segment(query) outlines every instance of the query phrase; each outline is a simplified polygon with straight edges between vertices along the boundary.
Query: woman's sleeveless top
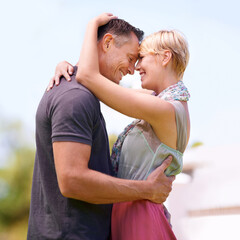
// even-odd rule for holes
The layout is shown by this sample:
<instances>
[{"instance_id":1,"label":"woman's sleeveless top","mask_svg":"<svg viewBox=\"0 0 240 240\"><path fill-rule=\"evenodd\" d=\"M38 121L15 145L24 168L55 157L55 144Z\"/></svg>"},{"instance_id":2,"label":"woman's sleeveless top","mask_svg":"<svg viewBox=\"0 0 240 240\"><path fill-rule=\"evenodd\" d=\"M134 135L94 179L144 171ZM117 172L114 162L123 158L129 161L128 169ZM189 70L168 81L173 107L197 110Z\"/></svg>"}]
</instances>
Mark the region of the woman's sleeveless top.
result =
<instances>
[{"instance_id":1,"label":"woman's sleeveless top","mask_svg":"<svg viewBox=\"0 0 240 240\"><path fill-rule=\"evenodd\" d=\"M183 162L182 157L187 144L187 115L184 107L180 101L168 101L173 105L175 109L175 113L177 132L177 150L169 147L160 141L155 134L150 124L143 120L136 120L136 125L129 132L124 140L121 151L120 159L119 163L117 176L120 178L138 180L142 180L146 179L151 172L156 168L157 168L170 154L173 158L171 165L166 169L165 173L167 176L172 175L176 175L182 171Z\"/></svg>"}]
</instances>

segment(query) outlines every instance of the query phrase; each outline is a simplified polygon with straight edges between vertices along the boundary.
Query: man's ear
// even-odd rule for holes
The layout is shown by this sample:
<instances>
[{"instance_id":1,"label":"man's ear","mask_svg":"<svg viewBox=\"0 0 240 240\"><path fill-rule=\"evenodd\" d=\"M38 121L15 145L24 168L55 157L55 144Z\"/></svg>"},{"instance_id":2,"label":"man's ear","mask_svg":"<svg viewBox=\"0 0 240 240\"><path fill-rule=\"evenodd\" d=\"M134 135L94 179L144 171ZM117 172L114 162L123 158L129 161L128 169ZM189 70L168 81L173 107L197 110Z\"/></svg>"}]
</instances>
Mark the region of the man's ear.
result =
<instances>
[{"instance_id":1,"label":"man's ear","mask_svg":"<svg viewBox=\"0 0 240 240\"><path fill-rule=\"evenodd\" d=\"M171 51L167 50L164 50L163 54L161 54L162 56L162 62L163 66L166 66L170 61L172 57L172 55Z\"/></svg>"},{"instance_id":2,"label":"man's ear","mask_svg":"<svg viewBox=\"0 0 240 240\"><path fill-rule=\"evenodd\" d=\"M111 47L113 43L114 39L112 34L108 33L107 33L103 36L102 43L102 47L104 52L107 52Z\"/></svg>"}]
</instances>

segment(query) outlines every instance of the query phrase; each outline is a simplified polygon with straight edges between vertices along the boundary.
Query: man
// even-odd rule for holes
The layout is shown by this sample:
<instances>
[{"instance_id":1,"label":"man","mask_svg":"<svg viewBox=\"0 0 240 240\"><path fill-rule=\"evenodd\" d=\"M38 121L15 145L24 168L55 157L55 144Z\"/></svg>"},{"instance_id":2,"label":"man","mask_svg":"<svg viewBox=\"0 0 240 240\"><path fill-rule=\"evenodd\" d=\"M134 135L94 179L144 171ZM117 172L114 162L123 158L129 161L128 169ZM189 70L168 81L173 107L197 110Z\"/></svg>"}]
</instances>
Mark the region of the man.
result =
<instances>
[{"instance_id":1,"label":"man","mask_svg":"<svg viewBox=\"0 0 240 240\"><path fill-rule=\"evenodd\" d=\"M34 171L28 233L28 239L89 239L104 240L108 239L110 234L111 204L115 202L145 199L159 203L165 201L171 189L173 177L169 178L165 176L164 171L170 163L170 159L166 160L163 164L150 175L146 181L137 181L114 178L112 171L109 153L108 138L103 117L101 113L99 100L87 89L76 82L76 66L70 84L63 80L60 86L54 88L50 91L45 93L39 105L36 116L36 143L37 147ZM98 35L98 51L100 72L105 76L118 84L123 75L134 73L135 63L138 57L138 47L143 35L142 31L122 20L116 19L99 28Z\"/></svg>"}]
</instances>

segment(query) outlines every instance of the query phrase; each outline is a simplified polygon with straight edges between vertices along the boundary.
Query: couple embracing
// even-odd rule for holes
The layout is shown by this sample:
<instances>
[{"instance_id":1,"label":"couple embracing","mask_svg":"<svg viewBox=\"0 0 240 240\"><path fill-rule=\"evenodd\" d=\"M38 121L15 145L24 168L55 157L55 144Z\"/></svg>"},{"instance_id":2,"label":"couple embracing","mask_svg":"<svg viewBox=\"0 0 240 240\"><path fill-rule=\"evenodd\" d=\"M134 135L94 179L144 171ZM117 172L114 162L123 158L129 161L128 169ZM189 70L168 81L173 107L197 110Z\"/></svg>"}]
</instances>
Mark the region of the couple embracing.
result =
<instances>
[{"instance_id":1,"label":"couple embracing","mask_svg":"<svg viewBox=\"0 0 240 240\"><path fill-rule=\"evenodd\" d=\"M106 13L91 20L88 25L79 61L75 67L64 61L57 66L57 72L40 102L36 116L36 151L28 231L28 239L108 240L161 240L176 239L170 224L169 214L163 204L170 193L175 176L182 171L182 157L189 138L190 124L187 102L189 98L189 92L181 81L189 59L188 45L182 35L176 31L159 31L147 37L142 41L143 32L121 19ZM127 126L117 139L110 157L108 138L103 117L101 113L99 100L116 110L126 115L137 119ZM133 74L135 70L139 71L142 84L142 90L127 89L118 85L124 75Z\"/></svg>"}]
</instances>

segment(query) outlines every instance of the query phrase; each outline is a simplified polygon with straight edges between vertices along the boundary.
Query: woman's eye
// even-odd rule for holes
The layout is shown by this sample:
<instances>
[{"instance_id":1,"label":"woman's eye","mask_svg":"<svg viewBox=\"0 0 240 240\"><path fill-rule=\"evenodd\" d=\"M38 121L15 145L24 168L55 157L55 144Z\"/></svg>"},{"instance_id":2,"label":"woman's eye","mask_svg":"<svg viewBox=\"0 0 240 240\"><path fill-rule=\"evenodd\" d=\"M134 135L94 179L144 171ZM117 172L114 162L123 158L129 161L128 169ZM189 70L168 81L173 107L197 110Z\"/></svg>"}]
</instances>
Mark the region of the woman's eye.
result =
<instances>
[{"instance_id":1,"label":"woman's eye","mask_svg":"<svg viewBox=\"0 0 240 240\"><path fill-rule=\"evenodd\" d=\"M141 63L142 58L140 57L139 57L135 65L139 65L137 64Z\"/></svg>"}]
</instances>

